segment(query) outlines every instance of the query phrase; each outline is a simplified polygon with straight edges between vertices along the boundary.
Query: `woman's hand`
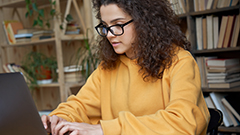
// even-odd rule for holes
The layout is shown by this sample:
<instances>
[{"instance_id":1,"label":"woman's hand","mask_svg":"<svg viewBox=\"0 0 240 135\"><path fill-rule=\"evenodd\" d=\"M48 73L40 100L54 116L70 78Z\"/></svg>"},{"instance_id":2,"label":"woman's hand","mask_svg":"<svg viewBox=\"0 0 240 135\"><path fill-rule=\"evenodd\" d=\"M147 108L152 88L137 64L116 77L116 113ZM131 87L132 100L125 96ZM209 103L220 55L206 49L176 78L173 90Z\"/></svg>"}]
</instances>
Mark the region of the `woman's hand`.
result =
<instances>
[{"instance_id":1,"label":"woman's hand","mask_svg":"<svg viewBox=\"0 0 240 135\"><path fill-rule=\"evenodd\" d=\"M42 121L44 126L48 133L51 133L49 132L53 133L53 131L58 123L62 121L67 121L55 115L51 116L43 115L41 118Z\"/></svg>"},{"instance_id":2,"label":"woman's hand","mask_svg":"<svg viewBox=\"0 0 240 135\"><path fill-rule=\"evenodd\" d=\"M89 124L85 123L80 123L72 122L63 121L59 122L52 133L54 135L64 135L65 133L69 133L69 135L103 135L103 132L100 124L94 125Z\"/></svg>"}]
</instances>

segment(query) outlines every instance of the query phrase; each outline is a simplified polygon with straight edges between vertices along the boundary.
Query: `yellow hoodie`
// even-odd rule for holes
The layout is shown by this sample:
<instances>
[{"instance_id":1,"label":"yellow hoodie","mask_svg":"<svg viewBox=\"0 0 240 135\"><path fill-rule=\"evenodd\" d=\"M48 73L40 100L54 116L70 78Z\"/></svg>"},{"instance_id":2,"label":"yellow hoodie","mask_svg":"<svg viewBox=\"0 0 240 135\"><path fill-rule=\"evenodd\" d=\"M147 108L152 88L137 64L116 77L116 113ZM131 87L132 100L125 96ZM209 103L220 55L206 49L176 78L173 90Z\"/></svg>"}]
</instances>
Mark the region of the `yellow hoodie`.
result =
<instances>
[{"instance_id":1,"label":"yellow hoodie","mask_svg":"<svg viewBox=\"0 0 240 135\"><path fill-rule=\"evenodd\" d=\"M112 70L104 70L98 67L92 74L76 96L70 96L66 102L59 105L57 109L53 111L50 115L56 115L72 122L83 122L92 124L96 124L100 123L103 129L104 135L188 135L205 135L210 117L201 89L199 69L192 55L187 51L180 49L177 54L178 58L172 65L170 68L164 71L163 78L153 82L147 82L143 81L142 75L138 72L140 67L136 65L134 60L130 60L126 56L122 55L116 69Z\"/></svg>"}]
</instances>

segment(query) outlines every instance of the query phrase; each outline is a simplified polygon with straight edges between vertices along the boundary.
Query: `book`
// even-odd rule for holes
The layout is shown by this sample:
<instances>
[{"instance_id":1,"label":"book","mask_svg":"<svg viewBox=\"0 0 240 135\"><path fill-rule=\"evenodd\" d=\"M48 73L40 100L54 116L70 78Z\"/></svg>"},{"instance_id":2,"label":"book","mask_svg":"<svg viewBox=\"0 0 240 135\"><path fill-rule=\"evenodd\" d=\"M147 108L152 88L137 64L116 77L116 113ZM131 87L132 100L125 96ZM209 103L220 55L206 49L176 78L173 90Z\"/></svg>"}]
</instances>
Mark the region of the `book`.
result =
<instances>
[{"instance_id":1,"label":"book","mask_svg":"<svg viewBox=\"0 0 240 135\"><path fill-rule=\"evenodd\" d=\"M199 0L193 0L194 6L194 10L195 12L199 11Z\"/></svg>"},{"instance_id":2,"label":"book","mask_svg":"<svg viewBox=\"0 0 240 135\"><path fill-rule=\"evenodd\" d=\"M27 29L19 29L17 32L17 34L31 34L36 31L39 31L39 29L31 28Z\"/></svg>"},{"instance_id":3,"label":"book","mask_svg":"<svg viewBox=\"0 0 240 135\"><path fill-rule=\"evenodd\" d=\"M214 0L213 4L212 9L216 9L217 8L218 0Z\"/></svg>"},{"instance_id":4,"label":"book","mask_svg":"<svg viewBox=\"0 0 240 135\"><path fill-rule=\"evenodd\" d=\"M202 33L203 31L202 35L203 39L202 37L203 41L203 49L207 49L207 45L208 47L207 42L207 20L208 19L204 18L202 20Z\"/></svg>"},{"instance_id":5,"label":"book","mask_svg":"<svg viewBox=\"0 0 240 135\"><path fill-rule=\"evenodd\" d=\"M200 56L202 57L196 57L196 60L199 68L201 79L201 86L202 88L206 88L208 87L207 78L207 73L208 75L206 62L208 59L212 59L217 58L213 56L211 57L206 57Z\"/></svg>"},{"instance_id":6,"label":"book","mask_svg":"<svg viewBox=\"0 0 240 135\"><path fill-rule=\"evenodd\" d=\"M231 6L236 6L238 4L239 0L231 0L230 5Z\"/></svg>"},{"instance_id":7,"label":"book","mask_svg":"<svg viewBox=\"0 0 240 135\"><path fill-rule=\"evenodd\" d=\"M235 58L223 59L217 58L215 59L208 59L207 62L207 66L228 66L239 65L240 61L239 63L239 59Z\"/></svg>"},{"instance_id":8,"label":"book","mask_svg":"<svg viewBox=\"0 0 240 135\"><path fill-rule=\"evenodd\" d=\"M208 97L204 97L206 103L208 108L216 108L210 96L206 96Z\"/></svg>"},{"instance_id":9,"label":"book","mask_svg":"<svg viewBox=\"0 0 240 135\"><path fill-rule=\"evenodd\" d=\"M208 77L208 81L209 85L211 83L229 83L233 82L238 81L240 80L240 76L236 77L230 78L219 79L221 78L215 79L209 79Z\"/></svg>"},{"instance_id":10,"label":"book","mask_svg":"<svg viewBox=\"0 0 240 135\"><path fill-rule=\"evenodd\" d=\"M178 0L178 1L182 15L184 13L186 13L186 5L184 0Z\"/></svg>"},{"instance_id":11,"label":"book","mask_svg":"<svg viewBox=\"0 0 240 135\"><path fill-rule=\"evenodd\" d=\"M230 42L231 40L230 41L231 37L231 32L232 34L234 24L233 24L235 21L235 16L229 16L228 19L227 27L226 28L226 32L224 37L224 41L222 47L225 48L229 47Z\"/></svg>"},{"instance_id":12,"label":"book","mask_svg":"<svg viewBox=\"0 0 240 135\"><path fill-rule=\"evenodd\" d=\"M206 8L207 10L212 9L213 3L214 0L208 0Z\"/></svg>"},{"instance_id":13,"label":"book","mask_svg":"<svg viewBox=\"0 0 240 135\"><path fill-rule=\"evenodd\" d=\"M17 40L16 38L16 43L25 43L33 41L30 39L32 38L18 38Z\"/></svg>"},{"instance_id":14,"label":"book","mask_svg":"<svg viewBox=\"0 0 240 135\"><path fill-rule=\"evenodd\" d=\"M207 71L210 73L223 73L221 72L227 73L231 73L240 72L240 65L234 65L232 66L226 66L222 67L214 66L208 66Z\"/></svg>"},{"instance_id":15,"label":"book","mask_svg":"<svg viewBox=\"0 0 240 135\"><path fill-rule=\"evenodd\" d=\"M5 73L10 73L11 72L8 68L7 64L3 64L3 69Z\"/></svg>"},{"instance_id":16,"label":"book","mask_svg":"<svg viewBox=\"0 0 240 135\"><path fill-rule=\"evenodd\" d=\"M14 36L17 44L18 43L24 43L32 41L31 40L32 34L30 33L25 33L21 34L15 34Z\"/></svg>"},{"instance_id":17,"label":"book","mask_svg":"<svg viewBox=\"0 0 240 135\"><path fill-rule=\"evenodd\" d=\"M22 34L16 34L14 35L15 39L20 38L30 38L34 35L30 33L24 33Z\"/></svg>"},{"instance_id":18,"label":"book","mask_svg":"<svg viewBox=\"0 0 240 135\"><path fill-rule=\"evenodd\" d=\"M228 16L222 16L220 27L219 35L217 48L222 48L223 44L226 31L228 20Z\"/></svg>"},{"instance_id":19,"label":"book","mask_svg":"<svg viewBox=\"0 0 240 135\"><path fill-rule=\"evenodd\" d=\"M83 78L81 72L81 66L72 65L70 66L64 67L64 72L65 82L80 82Z\"/></svg>"},{"instance_id":20,"label":"book","mask_svg":"<svg viewBox=\"0 0 240 135\"><path fill-rule=\"evenodd\" d=\"M229 7L231 0L218 0L218 3L217 8L220 8Z\"/></svg>"},{"instance_id":21,"label":"book","mask_svg":"<svg viewBox=\"0 0 240 135\"><path fill-rule=\"evenodd\" d=\"M39 31L35 31L31 34L33 34L33 36L40 35L46 35L47 34L52 35L53 34L53 30L37 30Z\"/></svg>"},{"instance_id":22,"label":"book","mask_svg":"<svg viewBox=\"0 0 240 135\"><path fill-rule=\"evenodd\" d=\"M3 22L3 27L7 40L8 44L11 44L9 45L14 44L16 43L16 41L14 37L14 33L10 25L9 26L10 22L15 22L15 20L10 20L8 21L3 21L2 24Z\"/></svg>"},{"instance_id":23,"label":"book","mask_svg":"<svg viewBox=\"0 0 240 135\"><path fill-rule=\"evenodd\" d=\"M207 86L205 84L206 76L203 65L203 57L196 57L196 61L198 65L200 73L201 79L201 87L204 88Z\"/></svg>"},{"instance_id":24,"label":"book","mask_svg":"<svg viewBox=\"0 0 240 135\"><path fill-rule=\"evenodd\" d=\"M204 11L205 9L205 0L198 0L199 4L199 11Z\"/></svg>"},{"instance_id":25,"label":"book","mask_svg":"<svg viewBox=\"0 0 240 135\"><path fill-rule=\"evenodd\" d=\"M225 104L222 105L225 107L226 111L228 114L230 118L233 123L234 128L235 127L239 126L239 122L237 120L231 112L226 106Z\"/></svg>"},{"instance_id":26,"label":"book","mask_svg":"<svg viewBox=\"0 0 240 135\"><path fill-rule=\"evenodd\" d=\"M80 77L78 78L65 78L65 82L79 82L83 79Z\"/></svg>"},{"instance_id":27,"label":"book","mask_svg":"<svg viewBox=\"0 0 240 135\"><path fill-rule=\"evenodd\" d=\"M14 34L14 35L18 33L16 32L21 29L23 29L23 24L21 22L17 21L12 21L14 22L9 22L9 28L10 26L12 30Z\"/></svg>"},{"instance_id":28,"label":"book","mask_svg":"<svg viewBox=\"0 0 240 135\"><path fill-rule=\"evenodd\" d=\"M231 38L230 47L236 47L237 46L238 36L239 38L240 24L240 15L239 13L236 17L233 28L232 37Z\"/></svg>"},{"instance_id":29,"label":"book","mask_svg":"<svg viewBox=\"0 0 240 135\"><path fill-rule=\"evenodd\" d=\"M234 82L230 82L226 83L228 82L224 83L209 83L208 86L210 88L220 88L218 89L227 88L231 88L235 87L240 86L240 81L236 81Z\"/></svg>"},{"instance_id":30,"label":"book","mask_svg":"<svg viewBox=\"0 0 240 135\"><path fill-rule=\"evenodd\" d=\"M214 48L213 33L213 15L209 15L206 17L207 23L207 49L213 49Z\"/></svg>"},{"instance_id":31,"label":"book","mask_svg":"<svg viewBox=\"0 0 240 135\"><path fill-rule=\"evenodd\" d=\"M210 94L209 94L213 102L217 109L219 109L223 114L223 124L227 127L233 126L233 123L227 112L225 107L223 105L221 101L221 99L225 96L227 95L222 93L211 92Z\"/></svg>"},{"instance_id":32,"label":"book","mask_svg":"<svg viewBox=\"0 0 240 135\"><path fill-rule=\"evenodd\" d=\"M218 16L214 16L213 19L213 45L214 43L213 48L217 48L219 33L219 17Z\"/></svg>"},{"instance_id":33,"label":"book","mask_svg":"<svg viewBox=\"0 0 240 135\"><path fill-rule=\"evenodd\" d=\"M196 30L197 44L197 50L203 50L203 39L202 32L203 34L202 29L202 17L197 17L196 20Z\"/></svg>"},{"instance_id":34,"label":"book","mask_svg":"<svg viewBox=\"0 0 240 135\"><path fill-rule=\"evenodd\" d=\"M207 76L207 79L217 79L215 80L220 79L225 79L238 78L240 77L240 71L239 73L231 74L224 75L216 76Z\"/></svg>"},{"instance_id":35,"label":"book","mask_svg":"<svg viewBox=\"0 0 240 135\"><path fill-rule=\"evenodd\" d=\"M221 99L222 103L231 111L236 118L240 121L240 105L239 107L240 99L240 94L238 93L232 93L227 95Z\"/></svg>"}]
</instances>

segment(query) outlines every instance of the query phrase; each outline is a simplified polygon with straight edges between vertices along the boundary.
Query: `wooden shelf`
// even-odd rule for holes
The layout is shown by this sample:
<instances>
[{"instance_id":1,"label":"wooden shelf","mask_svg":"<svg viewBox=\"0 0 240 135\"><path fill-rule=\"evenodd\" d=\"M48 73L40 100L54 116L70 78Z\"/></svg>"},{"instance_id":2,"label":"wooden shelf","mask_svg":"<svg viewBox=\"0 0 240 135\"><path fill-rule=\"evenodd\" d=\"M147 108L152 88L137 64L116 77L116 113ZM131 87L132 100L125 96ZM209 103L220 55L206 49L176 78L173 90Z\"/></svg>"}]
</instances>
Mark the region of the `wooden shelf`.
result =
<instances>
[{"instance_id":1,"label":"wooden shelf","mask_svg":"<svg viewBox=\"0 0 240 135\"><path fill-rule=\"evenodd\" d=\"M9 3L9 1L2 4L0 6L1 7L16 8L25 8L26 5L25 0L16 0L14 1L10 1ZM36 0L39 6L49 4L49 0Z\"/></svg>"},{"instance_id":2,"label":"wooden shelf","mask_svg":"<svg viewBox=\"0 0 240 135\"><path fill-rule=\"evenodd\" d=\"M185 13L183 14L178 14L178 18L180 19L187 18L187 15L189 14Z\"/></svg>"},{"instance_id":3,"label":"wooden shelf","mask_svg":"<svg viewBox=\"0 0 240 135\"><path fill-rule=\"evenodd\" d=\"M11 44L13 45L6 44L0 46L4 47L14 47L27 46L31 45L44 44L51 43L55 42L55 38L48 38L50 39L45 39L37 41L31 42L21 43Z\"/></svg>"},{"instance_id":4,"label":"wooden shelf","mask_svg":"<svg viewBox=\"0 0 240 135\"><path fill-rule=\"evenodd\" d=\"M220 126L218 129L219 132L223 132L234 133L240 133L240 127L230 127Z\"/></svg>"},{"instance_id":5,"label":"wooden shelf","mask_svg":"<svg viewBox=\"0 0 240 135\"><path fill-rule=\"evenodd\" d=\"M62 41L66 41L77 40L82 40L86 39L84 35L83 34L80 34L76 35L63 35L61 38Z\"/></svg>"},{"instance_id":6,"label":"wooden shelf","mask_svg":"<svg viewBox=\"0 0 240 135\"><path fill-rule=\"evenodd\" d=\"M55 42L56 39L54 38L48 38L50 39L45 39L37 41L31 42L20 43L12 44L13 45L6 44L0 45L0 46L5 47L14 47L27 46L31 45L46 44ZM63 35L61 39L63 41L69 41L78 40L82 40L86 39L84 35L82 34L78 34L80 35Z\"/></svg>"},{"instance_id":7,"label":"wooden shelf","mask_svg":"<svg viewBox=\"0 0 240 135\"><path fill-rule=\"evenodd\" d=\"M192 53L195 54L211 53L222 52L227 52L236 51L240 51L240 46L236 46L238 47L224 48L214 49L200 50L193 50Z\"/></svg>"},{"instance_id":8,"label":"wooden shelf","mask_svg":"<svg viewBox=\"0 0 240 135\"><path fill-rule=\"evenodd\" d=\"M201 11L195 12L190 12L189 14L192 16L201 16L210 14L219 13L223 13L227 11L228 12L232 11L235 12L233 11L239 12L239 5L236 6L223 8L215 9Z\"/></svg>"},{"instance_id":9,"label":"wooden shelf","mask_svg":"<svg viewBox=\"0 0 240 135\"><path fill-rule=\"evenodd\" d=\"M202 91L205 92L240 92L240 87L233 87L235 88L225 89L213 88L209 89L211 88L203 88Z\"/></svg>"}]
</instances>

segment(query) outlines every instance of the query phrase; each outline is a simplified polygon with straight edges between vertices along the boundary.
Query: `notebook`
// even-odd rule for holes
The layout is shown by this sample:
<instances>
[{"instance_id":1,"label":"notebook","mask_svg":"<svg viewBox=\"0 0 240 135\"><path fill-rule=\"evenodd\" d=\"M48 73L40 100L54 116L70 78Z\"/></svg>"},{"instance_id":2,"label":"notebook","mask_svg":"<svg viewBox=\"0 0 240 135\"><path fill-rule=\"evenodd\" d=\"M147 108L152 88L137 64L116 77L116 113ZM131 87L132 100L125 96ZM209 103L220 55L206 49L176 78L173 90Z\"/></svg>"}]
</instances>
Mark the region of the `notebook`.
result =
<instances>
[{"instance_id":1,"label":"notebook","mask_svg":"<svg viewBox=\"0 0 240 135\"><path fill-rule=\"evenodd\" d=\"M3 73L5 74L0 74L0 134L3 135L47 135L47 133L43 126L41 119L34 102L31 95L28 87L21 73Z\"/></svg>"}]
</instances>

